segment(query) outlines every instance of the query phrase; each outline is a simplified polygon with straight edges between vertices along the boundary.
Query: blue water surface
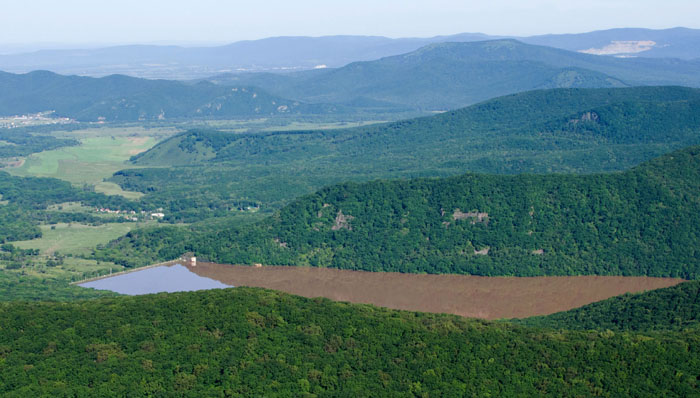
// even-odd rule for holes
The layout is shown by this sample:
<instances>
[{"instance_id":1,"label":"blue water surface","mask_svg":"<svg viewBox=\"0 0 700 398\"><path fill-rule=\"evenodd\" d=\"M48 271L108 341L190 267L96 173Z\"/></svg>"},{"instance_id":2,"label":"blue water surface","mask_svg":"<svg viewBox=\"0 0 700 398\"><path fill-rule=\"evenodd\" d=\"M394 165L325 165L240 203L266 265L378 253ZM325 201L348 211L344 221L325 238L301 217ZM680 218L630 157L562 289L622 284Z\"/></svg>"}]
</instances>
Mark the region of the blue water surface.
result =
<instances>
[{"instance_id":1,"label":"blue water surface","mask_svg":"<svg viewBox=\"0 0 700 398\"><path fill-rule=\"evenodd\" d=\"M192 272L182 265L177 264L172 266L162 266L151 268L80 284L79 286L101 290L108 290L127 295L138 295L165 292L175 292L203 290L232 287L216 280L200 276Z\"/></svg>"}]
</instances>

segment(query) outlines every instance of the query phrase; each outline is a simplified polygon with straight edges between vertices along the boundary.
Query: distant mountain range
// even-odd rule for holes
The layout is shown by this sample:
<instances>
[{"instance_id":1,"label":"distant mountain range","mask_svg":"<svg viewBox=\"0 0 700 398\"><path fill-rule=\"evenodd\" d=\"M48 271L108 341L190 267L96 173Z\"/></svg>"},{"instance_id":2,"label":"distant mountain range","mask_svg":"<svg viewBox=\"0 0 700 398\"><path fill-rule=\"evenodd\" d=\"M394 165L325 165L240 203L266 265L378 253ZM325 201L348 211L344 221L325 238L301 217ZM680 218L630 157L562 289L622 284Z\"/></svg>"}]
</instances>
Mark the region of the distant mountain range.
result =
<instances>
[{"instance_id":1,"label":"distant mountain range","mask_svg":"<svg viewBox=\"0 0 700 398\"><path fill-rule=\"evenodd\" d=\"M248 87L226 87L206 82L191 84L176 81L143 79L117 75L100 78L58 75L48 71L38 71L26 74L18 75L0 72L0 115L17 115L52 110L59 116L69 117L82 121L128 121L207 117L218 118L272 115L295 113L313 114L335 112L340 106L332 105L306 104L273 96L258 88Z\"/></svg>"},{"instance_id":2,"label":"distant mountain range","mask_svg":"<svg viewBox=\"0 0 700 398\"><path fill-rule=\"evenodd\" d=\"M311 102L350 103L360 104L366 101L388 103L426 110L445 110L464 106L498 96L535 89L562 88L623 87L629 85L680 85L700 87L700 62L674 59L620 58L598 56L527 44L510 39L465 43L446 43L432 44L406 54L383 58L379 60L353 63L340 68L308 71L280 75L268 73L228 74L215 77L209 80L222 84L259 86L277 95Z\"/></svg>"},{"instance_id":3,"label":"distant mountain range","mask_svg":"<svg viewBox=\"0 0 700 398\"><path fill-rule=\"evenodd\" d=\"M98 49L46 50L29 53L0 56L0 70L20 73L45 68L59 73L100 76L117 73L150 78L187 79L202 78L221 73L253 71L275 71L280 72L309 69L317 67L339 67L355 61L374 60L387 56L405 53L435 42L488 40L491 36L480 34L463 34L452 36L442 36L431 38L390 39L385 37L367 36L283 37L276 37L251 41L242 41L215 47L191 47L144 45L133 45L110 47Z\"/></svg>"},{"instance_id":4,"label":"distant mountain range","mask_svg":"<svg viewBox=\"0 0 700 398\"><path fill-rule=\"evenodd\" d=\"M374 60L389 56L407 53L430 44L449 42L470 42L506 38L478 33L464 33L455 35L426 38L403 38L395 39L373 36L276 37L259 40L236 42L228 45L212 47L191 47L144 45L131 45L91 49L45 50L28 53L4 55L0 56L0 70L17 73L43 69L65 74L103 76L117 73L149 78L192 79L230 72L257 71L284 71L310 69L317 67L340 67L353 62ZM681 28L658 30L624 28L578 34L511 37L526 43L550 46L573 51L585 51L595 54L652 57L669 57L689 60L700 58L700 30Z\"/></svg>"},{"instance_id":5,"label":"distant mountain range","mask_svg":"<svg viewBox=\"0 0 700 398\"><path fill-rule=\"evenodd\" d=\"M14 115L54 110L58 115L85 121L128 121L188 118L228 118L288 114L349 114L357 112L440 111L458 108L503 95L536 89L563 88L612 88L633 85L677 85L700 87L700 62L674 59L626 58L605 57L527 44L510 39L465 43L444 43L432 44L409 53L373 61L357 62L335 69L329 68L283 74L261 73L225 74L203 81L184 82L168 80L154 80L115 75L99 78L57 75L51 72L41 71L18 75L0 72L0 115Z\"/></svg>"},{"instance_id":6,"label":"distant mountain range","mask_svg":"<svg viewBox=\"0 0 700 398\"><path fill-rule=\"evenodd\" d=\"M676 28L659 30L632 28L611 29L579 34L544 35L519 38L522 42L553 47L574 51L595 54L621 56L633 56L659 58L676 58L688 60L700 58L700 29Z\"/></svg>"}]
</instances>

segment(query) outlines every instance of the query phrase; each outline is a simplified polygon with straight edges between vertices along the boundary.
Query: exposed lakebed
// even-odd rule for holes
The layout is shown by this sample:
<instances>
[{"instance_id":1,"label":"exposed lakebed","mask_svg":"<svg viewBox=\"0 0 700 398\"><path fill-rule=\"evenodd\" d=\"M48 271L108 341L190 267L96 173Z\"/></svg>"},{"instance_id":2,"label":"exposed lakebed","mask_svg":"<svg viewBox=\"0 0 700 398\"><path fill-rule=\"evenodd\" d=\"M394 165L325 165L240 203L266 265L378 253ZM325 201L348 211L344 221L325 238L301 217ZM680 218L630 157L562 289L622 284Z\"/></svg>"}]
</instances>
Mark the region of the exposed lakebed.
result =
<instances>
[{"instance_id":1,"label":"exposed lakebed","mask_svg":"<svg viewBox=\"0 0 700 398\"><path fill-rule=\"evenodd\" d=\"M353 271L321 268L268 266L264 267L237 266L207 263L199 263L194 267L181 265L156 267L86 283L81 286L115 291L124 294L143 294L161 292L185 291L242 286L267 288L307 297L325 297L333 300L372 304L389 308L427 312L450 313L463 316L489 319L516 318L549 314L574 308L629 292L638 292L672 286L681 283L682 279L665 278L600 276L546 277L487 277L460 275L435 275Z\"/></svg>"}]
</instances>

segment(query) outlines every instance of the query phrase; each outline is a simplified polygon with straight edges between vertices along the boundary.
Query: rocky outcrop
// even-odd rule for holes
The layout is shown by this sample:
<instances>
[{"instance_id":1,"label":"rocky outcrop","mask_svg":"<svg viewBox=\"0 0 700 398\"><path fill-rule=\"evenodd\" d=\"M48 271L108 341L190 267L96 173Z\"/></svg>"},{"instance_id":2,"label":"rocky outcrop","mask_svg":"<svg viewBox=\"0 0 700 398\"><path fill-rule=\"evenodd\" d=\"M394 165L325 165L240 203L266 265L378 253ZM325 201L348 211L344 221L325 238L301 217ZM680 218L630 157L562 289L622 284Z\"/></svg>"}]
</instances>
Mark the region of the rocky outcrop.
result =
<instances>
[{"instance_id":1,"label":"rocky outcrop","mask_svg":"<svg viewBox=\"0 0 700 398\"><path fill-rule=\"evenodd\" d=\"M354 219L354 217L350 215L343 214L342 210L339 210L335 219L334 225L330 228L334 231L342 229L352 230L352 226L350 225L350 221Z\"/></svg>"}]
</instances>

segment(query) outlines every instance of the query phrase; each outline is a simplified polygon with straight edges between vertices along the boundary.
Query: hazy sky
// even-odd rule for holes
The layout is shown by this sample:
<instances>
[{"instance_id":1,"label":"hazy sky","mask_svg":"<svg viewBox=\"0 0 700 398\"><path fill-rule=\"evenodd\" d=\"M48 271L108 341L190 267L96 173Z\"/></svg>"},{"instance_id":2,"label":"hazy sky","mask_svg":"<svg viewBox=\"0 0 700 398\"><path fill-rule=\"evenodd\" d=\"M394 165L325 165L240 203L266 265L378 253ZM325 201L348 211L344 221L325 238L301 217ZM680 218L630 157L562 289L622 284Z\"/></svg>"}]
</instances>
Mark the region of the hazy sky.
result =
<instances>
[{"instance_id":1,"label":"hazy sky","mask_svg":"<svg viewBox=\"0 0 700 398\"><path fill-rule=\"evenodd\" d=\"M188 1L178 0L30 0L26 1L2 0L0 19L0 45L20 43L108 43L197 42L219 43L283 35L307 35L314 36L340 34L381 35L392 37L429 36L469 32L509 35L528 35L550 33L572 33L617 27L636 27L663 28L679 26L700 28L700 0L690 0L428 0L255 0L241 1L207 0Z\"/></svg>"}]
</instances>

